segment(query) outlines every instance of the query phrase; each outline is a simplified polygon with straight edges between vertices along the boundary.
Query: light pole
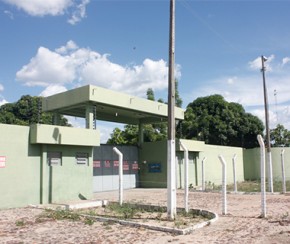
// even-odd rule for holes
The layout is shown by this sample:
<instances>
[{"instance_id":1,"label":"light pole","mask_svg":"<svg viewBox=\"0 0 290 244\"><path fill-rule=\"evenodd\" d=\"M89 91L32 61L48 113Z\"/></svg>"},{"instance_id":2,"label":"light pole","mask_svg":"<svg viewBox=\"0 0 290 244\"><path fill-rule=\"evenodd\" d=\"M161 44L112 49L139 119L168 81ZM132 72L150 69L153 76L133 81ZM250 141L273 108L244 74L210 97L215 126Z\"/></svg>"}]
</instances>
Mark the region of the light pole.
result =
<instances>
[{"instance_id":1,"label":"light pole","mask_svg":"<svg viewBox=\"0 0 290 244\"><path fill-rule=\"evenodd\" d=\"M170 26L169 33L170 31L169 38L169 57L168 80L168 130L167 153L167 214L169 219L175 219L176 211L176 185L175 180L176 182L175 153L176 148L175 145L175 116L174 112L175 106L175 88L174 69L174 65L175 31L175 0L170 0Z\"/></svg>"},{"instance_id":2,"label":"light pole","mask_svg":"<svg viewBox=\"0 0 290 244\"><path fill-rule=\"evenodd\" d=\"M262 68L261 70L263 78L263 83L264 99L265 115L266 133L266 140L267 154L268 172L268 184L269 192L273 193L273 189L272 172L272 166L271 149L270 138L269 121L268 102L267 90L265 78L265 71L266 69L264 63L265 62L267 61L267 58L263 56L261 56Z\"/></svg>"}]
</instances>

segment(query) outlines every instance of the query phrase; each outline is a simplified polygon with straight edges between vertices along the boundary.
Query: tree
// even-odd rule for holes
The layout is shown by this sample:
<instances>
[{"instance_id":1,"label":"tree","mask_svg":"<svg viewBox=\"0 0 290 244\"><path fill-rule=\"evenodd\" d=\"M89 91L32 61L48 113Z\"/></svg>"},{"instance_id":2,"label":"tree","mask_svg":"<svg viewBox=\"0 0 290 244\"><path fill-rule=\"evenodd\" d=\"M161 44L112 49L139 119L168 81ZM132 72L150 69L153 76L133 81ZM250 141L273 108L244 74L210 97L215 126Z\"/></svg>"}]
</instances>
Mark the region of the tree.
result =
<instances>
[{"instance_id":1,"label":"tree","mask_svg":"<svg viewBox=\"0 0 290 244\"><path fill-rule=\"evenodd\" d=\"M287 130L283 125L279 124L278 124L275 129L271 129L270 132L271 146L276 147L289 147L290 145L290 131Z\"/></svg>"},{"instance_id":2,"label":"tree","mask_svg":"<svg viewBox=\"0 0 290 244\"><path fill-rule=\"evenodd\" d=\"M48 124L52 124L52 113L41 113L41 97L32 96L28 95L24 95L15 103L9 103L5 104L0 107L0 123L9 124L24 125L28 125L37 123ZM69 126L67 119L61 116L61 125Z\"/></svg>"},{"instance_id":3,"label":"tree","mask_svg":"<svg viewBox=\"0 0 290 244\"><path fill-rule=\"evenodd\" d=\"M147 97L148 100L155 101L155 97L154 92L152 88L148 88L146 93Z\"/></svg>"},{"instance_id":4,"label":"tree","mask_svg":"<svg viewBox=\"0 0 290 244\"><path fill-rule=\"evenodd\" d=\"M179 94L178 84L178 80L175 80L175 106L179 107L180 108L182 107L182 103L183 103L182 99Z\"/></svg>"},{"instance_id":5,"label":"tree","mask_svg":"<svg viewBox=\"0 0 290 244\"><path fill-rule=\"evenodd\" d=\"M134 140L129 140L130 135L134 135L134 138L138 133L139 132L135 130L138 129L136 126L131 126L131 128L127 127L123 132L121 129L117 128L115 128L111 134L111 138L108 139L107 144L124 145L137 145L137 142Z\"/></svg>"},{"instance_id":6,"label":"tree","mask_svg":"<svg viewBox=\"0 0 290 244\"><path fill-rule=\"evenodd\" d=\"M210 96L198 98L188 105L185 114L185 120L179 125L178 130L181 131L183 138L201 140L209 144L233 146L251 148L258 146L258 143L256 138L258 134L262 134L264 128L263 124L259 118L250 114L245 112L244 108L239 103L230 103L224 100L224 98L220 95L212 95Z\"/></svg>"}]
</instances>

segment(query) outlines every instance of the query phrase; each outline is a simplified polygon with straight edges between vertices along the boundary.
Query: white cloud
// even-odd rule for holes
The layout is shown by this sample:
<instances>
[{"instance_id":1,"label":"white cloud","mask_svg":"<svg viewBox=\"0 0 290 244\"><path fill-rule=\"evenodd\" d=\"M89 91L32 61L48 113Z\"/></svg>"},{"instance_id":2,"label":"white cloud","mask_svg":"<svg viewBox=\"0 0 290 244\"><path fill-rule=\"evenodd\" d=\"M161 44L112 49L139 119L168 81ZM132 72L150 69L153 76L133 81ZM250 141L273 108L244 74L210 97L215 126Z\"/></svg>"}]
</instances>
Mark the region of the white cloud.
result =
<instances>
[{"instance_id":1,"label":"white cloud","mask_svg":"<svg viewBox=\"0 0 290 244\"><path fill-rule=\"evenodd\" d=\"M100 54L87 48L79 48L73 41L69 41L67 44L52 51L44 47L39 48L36 55L32 58L29 63L23 66L16 74L16 79L28 86L41 86L46 87L55 86L64 87L70 83L70 87L90 84L104 87L109 89L116 90L139 96L144 96L148 88L158 91L166 89L168 82L168 68L165 61L161 59L156 61L146 58L142 64L133 66L124 66L111 62L108 54ZM180 78L180 66L176 64L176 77Z\"/></svg>"},{"instance_id":2,"label":"white cloud","mask_svg":"<svg viewBox=\"0 0 290 244\"><path fill-rule=\"evenodd\" d=\"M233 76L226 76L204 82L204 85L199 88L194 88L193 92L189 95L190 102L196 98L216 94L221 94L228 102L236 102L242 104L247 111L259 117L264 122L265 120L263 82L262 75L259 71L261 64L261 59L260 57L248 63L252 66L252 68L256 67L256 72L250 72L246 70L239 75ZM271 55L266 63L270 64L271 72L266 68L266 78L269 112L270 128L275 128L277 123L283 124L286 128L290 129L290 87L289 83L290 77L290 65L282 65L287 63L289 59L278 60L280 61L274 59L274 55ZM274 94L274 90L276 90L276 97Z\"/></svg>"},{"instance_id":3,"label":"white cloud","mask_svg":"<svg viewBox=\"0 0 290 244\"><path fill-rule=\"evenodd\" d=\"M74 24L78 22L86 16L86 6L91 0L45 0L47 1L41 0L1 0L4 2L14 6L24 11L28 14L32 16L47 16L45 15L57 16L67 14L71 15L67 23Z\"/></svg>"},{"instance_id":4,"label":"white cloud","mask_svg":"<svg viewBox=\"0 0 290 244\"><path fill-rule=\"evenodd\" d=\"M67 91L67 90L64 86L58 85L51 85L49 86L48 86L45 90L41 92L39 96L41 96L45 97L53 95L59 93Z\"/></svg>"},{"instance_id":5,"label":"white cloud","mask_svg":"<svg viewBox=\"0 0 290 244\"><path fill-rule=\"evenodd\" d=\"M78 49L78 46L71 40L67 42L65 46L61 46L60 48L55 49L56 52L60 54L66 54L70 51L73 50Z\"/></svg>"},{"instance_id":6,"label":"white cloud","mask_svg":"<svg viewBox=\"0 0 290 244\"><path fill-rule=\"evenodd\" d=\"M286 65L288 62L289 64L290 58L288 57L286 57L282 59L282 66Z\"/></svg>"},{"instance_id":7,"label":"white cloud","mask_svg":"<svg viewBox=\"0 0 290 244\"><path fill-rule=\"evenodd\" d=\"M262 64L261 57L258 57L254 60L249 62L249 65L250 69L255 70L260 70L262 68ZM267 59L268 60L264 62L264 66L265 65L267 71L272 71L272 68L271 63L275 58L275 56L273 55L268 56L270 57L266 57Z\"/></svg>"},{"instance_id":8,"label":"white cloud","mask_svg":"<svg viewBox=\"0 0 290 244\"><path fill-rule=\"evenodd\" d=\"M60 15L64 14L65 9L66 9L71 6L72 6L73 2L72 0L52 0L48 1L30 0L21 0L23 1L15 0L2 0L5 2L9 4L13 5L29 14L30 15L35 16L54 15L52 16Z\"/></svg>"},{"instance_id":9,"label":"white cloud","mask_svg":"<svg viewBox=\"0 0 290 244\"><path fill-rule=\"evenodd\" d=\"M5 14L11 19L12 19L13 21L14 17L13 13L7 10L5 10L4 13Z\"/></svg>"},{"instance_id":10,"label":"white cloud","mask_svg":"<svg viewBox=\"0 0 290 244\"><path fill-rule=\"evenodd\" d=\"M80 4L77 5L75 10L72 12L72 16L71 17L68 21L68 23L72 24L73 25L80 21L85 17L86 17L86 5L91 1L89 0L82 0Z\"/></svg>"},{"instance_id":11,"label":"white cloud","mask_svg":"<svg viewBox=\"0 0 290 244\"><path fill-rule=\"evenodd\" d=\"M16 75L17 80L23 81L26 85L31 86L48 86L51 84L56 83L54 84L62 83L62 84L71 82L74 80L75 76L74 64L70 61L72 61L69 56L63 56L55 52L53 52L46 48L40 47L37 52L36 56L31 59L29 64L23 66L22 69L17 72Z\"/></svg>"},{"instance_id":12,"label":"white cloud","mask_svg":"<svg viewBox=\"0 0 290 244\"><path fill-rule=\"evenodd\" d=\"M0 93L0 106L2 106L4 104L8 103L8 101L4 99L4 98ZM1 83L0 86L0 92L4 91L4 87Z\"/></svg>"},{"instance_id":13,"label":"white cloud","mask_svg":"<svg viewBox=\"0 0 290 244\"><path fill-rule=\"evenodd\" d=\"M9 102L0 96L0 106L4 105L5 104Z\"/></svg>"},{"instance_id":14,"label":"white cloud","mask_svg":"<svg viewBox=\"0 0 290 244\"><path fill-rule=\"evenodd\" d=\"M234 84L237 79L236 75L235 77L231 77L227 79L227 83L230 84Z\"/></svg>"}]
</instances>

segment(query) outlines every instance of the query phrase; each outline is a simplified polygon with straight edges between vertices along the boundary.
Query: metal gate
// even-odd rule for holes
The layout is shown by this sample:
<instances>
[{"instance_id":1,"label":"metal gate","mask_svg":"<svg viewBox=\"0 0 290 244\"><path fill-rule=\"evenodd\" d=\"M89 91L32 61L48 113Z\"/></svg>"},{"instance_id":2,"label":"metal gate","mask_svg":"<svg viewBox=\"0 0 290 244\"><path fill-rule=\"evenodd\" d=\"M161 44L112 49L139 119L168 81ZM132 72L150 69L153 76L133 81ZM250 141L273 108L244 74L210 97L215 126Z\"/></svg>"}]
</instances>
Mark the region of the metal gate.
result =
<instances>
[{"instance_id":1,"label":"metal gate","mask_svg":"<svg viewBox=\"0 0 290 244\"><path fill-rule=\"evenodd\" d=\"M116 190L119 188L119 183L118 166L119 168L118 156L113 151L114 146L110 145L102 145L99 147L95 147L93 155L93 191L98 192ZM137 147L133 146L116 146L123 155L123 184L124 189L134 188L138 187L138 151Z\"/></svg>"}]
</instances>

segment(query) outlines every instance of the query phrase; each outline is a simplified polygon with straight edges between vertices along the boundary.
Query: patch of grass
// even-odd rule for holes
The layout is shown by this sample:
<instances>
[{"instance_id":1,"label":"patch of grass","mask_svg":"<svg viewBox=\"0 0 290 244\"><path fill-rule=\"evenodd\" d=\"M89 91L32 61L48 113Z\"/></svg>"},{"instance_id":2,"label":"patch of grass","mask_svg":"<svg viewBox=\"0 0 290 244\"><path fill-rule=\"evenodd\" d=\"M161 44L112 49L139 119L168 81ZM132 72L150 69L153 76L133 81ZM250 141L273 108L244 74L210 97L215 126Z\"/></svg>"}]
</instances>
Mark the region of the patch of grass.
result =
<instances>
[{"instance_id":1,"label":"patch of grass","mask_svg":"<svg viewBox=\"0 0 290 244\"><path fill-rule=\"evenodd\" d=\"M239 192L260 192L261 190L261 182L259 181L245 181L243 182L238 182L237 184L237 188ZM273 188L274 192L282 192L282 182L280 181L274 180L273 183ZM234 190L234 185L232 184L228 185L227 186L227 190L232 191ZM290 181L287 181L286 184L286 189L290 189ZM266 187L266 191L268 191L268 183L267 181L265 185Z\"/></svg>"},{"instance_id":2,"label":"patch of grass","mask_svg":"<svg viewBox=\"0 0 290 244\"><path fill-rule=\"evenodd\" d=\"M91 218L85 218L84 221L85 224L88 225L93 225L95 221Z\"/></svg>"},{"instance_id":3,"label":"patch of grass","mask_svg":"<svg viewBox=\"0 0 290 244\"><path fill-rule=\"evenodd\" d=\"M55 210L49 209L45 209L45 211L42 215L41 217L52 218L50 219L57 220L64 220L66 219L74 221L79 221L81 219L79 214L70 210L57 209Z\"/></svg>"},{"instance_id":4,"label":"patch of grass","mask_svg":"<svg viewBox=\"0 0 290 244\"><path fill-rule=\"evenodd\" d=\"M281 218L283 220L288 219L289 215L289 213L287 212L283 214L282 213Z\"/></svg>"},{"instance_id":5,"label":"patch of grass","mask_svg":"<svg viewBox=\"0 0 290 244\"><path fill-rule=\"evenodd\" d=\"M121 205L118 203L111 203L104 207L99 207L89 210L83 210L78 213L92 216L100 216L108 218L119 219L124 219L133 221L137 222L148 223L158 223L164 226L174 226L178 228L184 228L195 224L212 218L211 216L204 216L205 214L198 210L191 210L187 213L179 209L174 220L169 219L167 215L167 211L166 207L156 206L141 205L129 203L124 203ZM107 226L111 225L107 222L104 222L103 225Z\"/></svg>"},{"instance_id":6,"label":"patch of grass","mask_svg":"<svg viewBox=\"0 0 290 244\"><path fill-rule=\"evenodd\" d=\"M121 205L117 203L112 203L107 206L107 208L111 211L117 213L118 216L125 219L130 219L134 217L140 210L135 207L135 205L130 205L132 204L125 203Z\"/></svg>"},{"instance_id":7,"label":"patch of grass","mask_svg":"<svg viewBox=\"0 0 290 244\"><path fill-rule=\"evenodd\" d=\"M210 181L206 182L208 181L205 181L205 190L208 191L218 191L222 189L222 186L221 185L217 185L214 183Z\"/></svg>"},{"instance_id":8,"label":"patch of grass","mask_svg":"<svg viewBox=\"0 0 290 244\"><path fill-rule=\"evenodd\" d=\"M82 221L84 224L91 225L95 222L94 219L93 219L89 217L82 217L80 213L70 210L57 209L55 210L49 209L45 209L45 212L39 215L38 218L38 222L44 222L42 221L46 219L59 220L63 220L78 221Z\"/></svg>"},{"instance_id":9,"label":"patch of grass","mask_svg":"<svg viewBox=\"0 0 290 244\"><path fill-rule=\"evenodd\" d=\"M25 226L25 221L21 220L17 220L15 223L17 227L21 227Z\"/></svg>"},{"instance_id":10,"label":"patch of grass","mask_svg":"<svg viewBox=\"0 0 290 244\"><path fill-rule=\"evenodd\" d=\"M261 188L261 183L258 181L245 181L243 182L238 182L237 184L237 188L239 192L260 192ZM227 185L227 190L232 191L234 190L234 184L229 184L231 185Z\"/></svg>"}]
</instances>

